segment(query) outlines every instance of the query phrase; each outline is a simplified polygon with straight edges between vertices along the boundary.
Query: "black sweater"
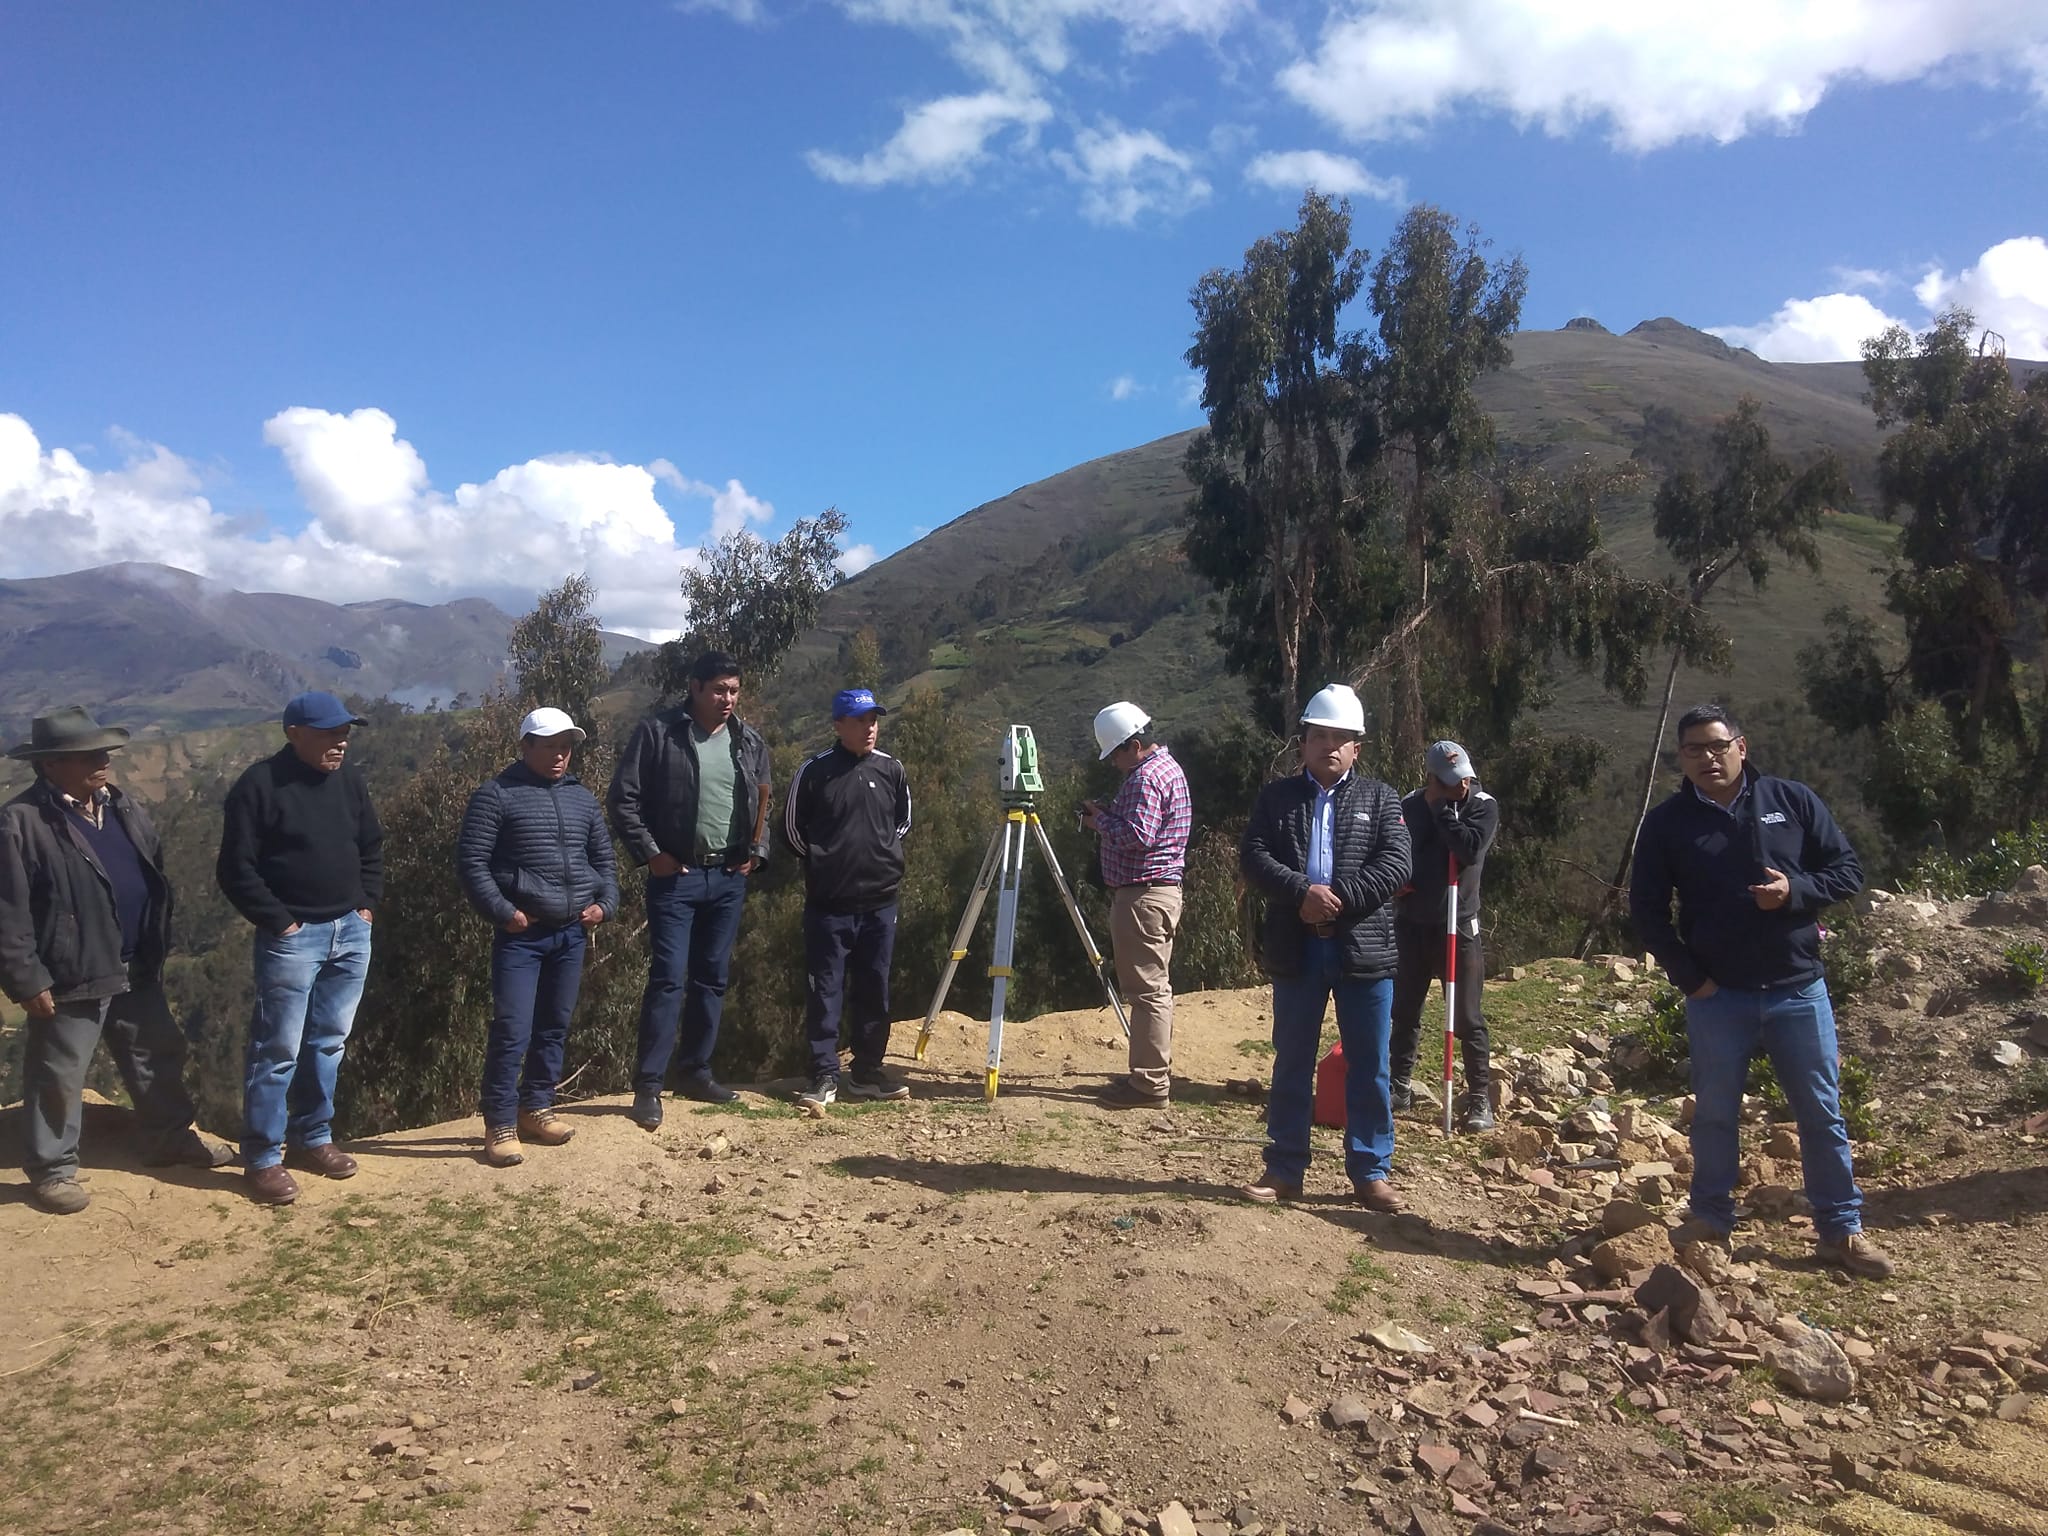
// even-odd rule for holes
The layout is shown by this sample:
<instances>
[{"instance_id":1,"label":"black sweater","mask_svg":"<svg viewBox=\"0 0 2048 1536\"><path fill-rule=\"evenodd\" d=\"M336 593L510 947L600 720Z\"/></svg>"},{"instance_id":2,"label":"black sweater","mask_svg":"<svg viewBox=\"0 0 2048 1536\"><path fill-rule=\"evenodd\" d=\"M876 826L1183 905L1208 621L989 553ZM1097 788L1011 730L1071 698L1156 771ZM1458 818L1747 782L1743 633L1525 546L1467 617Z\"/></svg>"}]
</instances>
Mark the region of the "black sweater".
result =
<instances>
[{"instance_id":1,"label":"black sweater","mask_svg":"<svg viewBox=\"0 0 2048 1536\"><path fill-rule=\"evenodd\" d=\"M216 876L220 888L237 910L256 927L275 934L297 923L330 921L351 910L374 909L382 895L383 835L361 769L346 765L332 774L304 765L289 746L246 769L227 797Z\"/></svg>"}]
</instances>

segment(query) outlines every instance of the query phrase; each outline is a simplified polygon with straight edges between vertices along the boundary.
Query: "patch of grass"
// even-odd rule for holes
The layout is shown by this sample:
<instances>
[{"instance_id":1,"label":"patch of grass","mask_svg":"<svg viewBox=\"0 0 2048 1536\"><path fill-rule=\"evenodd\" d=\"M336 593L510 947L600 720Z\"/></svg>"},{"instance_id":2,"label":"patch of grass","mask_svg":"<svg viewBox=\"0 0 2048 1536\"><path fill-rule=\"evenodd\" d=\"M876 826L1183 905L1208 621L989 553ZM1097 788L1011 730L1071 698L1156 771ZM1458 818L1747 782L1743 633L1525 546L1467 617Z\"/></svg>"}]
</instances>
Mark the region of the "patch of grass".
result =
<instances>
[{"instance_id":1,"label":"patch of grass","mask_svg":"<svg viewBox=\"0 0 2048 1536\"><path fill-rule=\"evenodd\" d=\"M1391 1282L1392 1274L1368 1253L1355 1252L1350 1255L1346 1274L1340 1278L1328 1303L1329 1310L1347 1316L1379 1286Z\"/></svg>"},{"instance_id":2,"label":"patch of grass","mask_svg":"<svg viewBox=\"0 0 2048 1536\"><path fill-rule=\"evenodd\" d=\"M1245 1039L1237 1042L1235 1048L1240 1055L1253 1059L1274 1057L1277 1049L1269 1039Z\"/></svg>"},{"instance_id":3,"label":"patch of grass","mask_svg":"<svg viewBox=\"0 0 2048 1536\"><path fill-rule=\"evenodd\" d=\"M2048 1062L2033 1060L2021 1071L2007 1094L2007 1105L2017 1113L2031 1114L2048 1108Z\"/></svg>"},{"instance_id":4,"label":"patch of grass","mask_svg":"<svg viewBox=\"0 0 2048 1536\"><path fill-rule=\"evenodd\" d=\"M2007 946L2003 952L2003 958L2014 981L2027 993L2037 992L2048 983L2048 947L2037 941L2021 940Z\"/></svg>"},{"instance_id":5,"label":"patch of grass","mask_svg":"<svg viewBox=\"0 0 2048 1536\"><path fill-rule=\"evenodd\" d=\"M1681 1497L1680 1506L1701 1536L1720 1536L1739 1527L1761 1528L1776 1524L1780 1502L1766 1490L1755 1485L1738 1483L1707 1488Z\"/></svg>"},{"instance_id":6,"label":"patch of grass","mask_svg":"<svg viewBox=\"0 0 2048 1536\"><path fill-rule=\"evenodd\" d=\"M1870 1106L1876 1095L1876 1084L1868 1064L1859 1057L1845 1052L1840 1057L1839 1078L1840 1107L1850 1138L1858 1143L1874 1140L1879 1134L1879 1121ZM1759 1056L1751 1064L1747 1088L1762 1099L1767 1112L1775 1119L1790 1113L1788 1103L1769 1057Z\"/></svg>"}]
</instances>

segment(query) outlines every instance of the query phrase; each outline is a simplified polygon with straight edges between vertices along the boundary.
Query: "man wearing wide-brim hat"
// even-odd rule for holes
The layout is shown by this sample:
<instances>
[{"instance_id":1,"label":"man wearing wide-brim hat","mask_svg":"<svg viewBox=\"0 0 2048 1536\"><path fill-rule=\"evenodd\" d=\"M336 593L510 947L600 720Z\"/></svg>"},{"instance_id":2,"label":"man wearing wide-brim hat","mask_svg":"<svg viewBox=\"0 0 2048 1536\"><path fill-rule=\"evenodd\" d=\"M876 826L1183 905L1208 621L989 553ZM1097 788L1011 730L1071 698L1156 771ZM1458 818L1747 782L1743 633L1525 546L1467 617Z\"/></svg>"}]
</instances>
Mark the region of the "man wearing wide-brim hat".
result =
<instances>
[{"instance_id":1,"label":"man wearing wide-brim hat","mask_svg":"<svg viewBox=\"0 0 2048 1536\"><path fill-rule=\"evenodd\" d=\"M140 1120L145 1163L220 1167L232 1152L194 1130L194 1108L181 1077L187 1042L170 1014L161 983L173 902L158 835L142 807L110 782L111 754L128 742L126 729L100 726L82 707L70 706L34 719L30 739L7 754L33 763L37 777L30 787L0 809L0 988L28 1014L24 1063L25 1168L36 1204L56 1214L83 1211L90 1199L78 1179L83 1090L96 1046L105 1038Z\"/></svg>"}]
</instances>

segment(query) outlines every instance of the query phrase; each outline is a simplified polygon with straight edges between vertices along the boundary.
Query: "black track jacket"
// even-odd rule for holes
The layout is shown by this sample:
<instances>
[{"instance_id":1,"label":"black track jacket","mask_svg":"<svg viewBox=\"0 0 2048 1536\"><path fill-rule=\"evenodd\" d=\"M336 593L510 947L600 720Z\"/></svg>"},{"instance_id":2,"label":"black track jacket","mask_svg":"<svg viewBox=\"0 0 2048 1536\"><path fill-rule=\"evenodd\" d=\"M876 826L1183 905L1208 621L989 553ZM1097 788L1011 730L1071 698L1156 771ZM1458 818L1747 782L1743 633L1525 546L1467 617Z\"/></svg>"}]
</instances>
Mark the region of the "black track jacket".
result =
<instances>
[{"instance_id":1,"label":"black track jacket","mask_svg":"<svg viewBox=\"0 0 2048 1536\"><path fill-rule=\"evenodd\" d=\"M796 773L786 800L784 827L786 839L805 867L807 904L829 913L851 914L875 911L896 901L905 865L903 843L912 822L911 794L901 762L878 749L858 758L837 743L805 760Z\"/></svg>"}]
</instances>

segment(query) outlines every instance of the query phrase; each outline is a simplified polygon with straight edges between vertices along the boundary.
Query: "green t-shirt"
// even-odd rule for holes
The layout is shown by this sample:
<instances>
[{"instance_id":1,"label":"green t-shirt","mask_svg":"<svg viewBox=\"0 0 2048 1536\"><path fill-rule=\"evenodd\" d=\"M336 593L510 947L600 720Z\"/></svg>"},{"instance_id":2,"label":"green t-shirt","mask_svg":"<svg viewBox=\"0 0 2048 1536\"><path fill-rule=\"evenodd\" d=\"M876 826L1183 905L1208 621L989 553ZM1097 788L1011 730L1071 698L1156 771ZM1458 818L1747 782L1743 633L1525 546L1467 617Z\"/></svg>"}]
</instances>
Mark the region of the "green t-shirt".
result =
<instances>
[{"instance_id":1,"label":"green t-shirt","mask_svg":"<svg viewBox=\"0 0 2048 1536\"><path fill-rule=\"evenodd\" d=\"M708 736L693 720L689 730L698 760L698 785L694 855L698 859L725 852L730 845L736 788L736 771L726 725Z\"/></svg>"}]
</instances>

